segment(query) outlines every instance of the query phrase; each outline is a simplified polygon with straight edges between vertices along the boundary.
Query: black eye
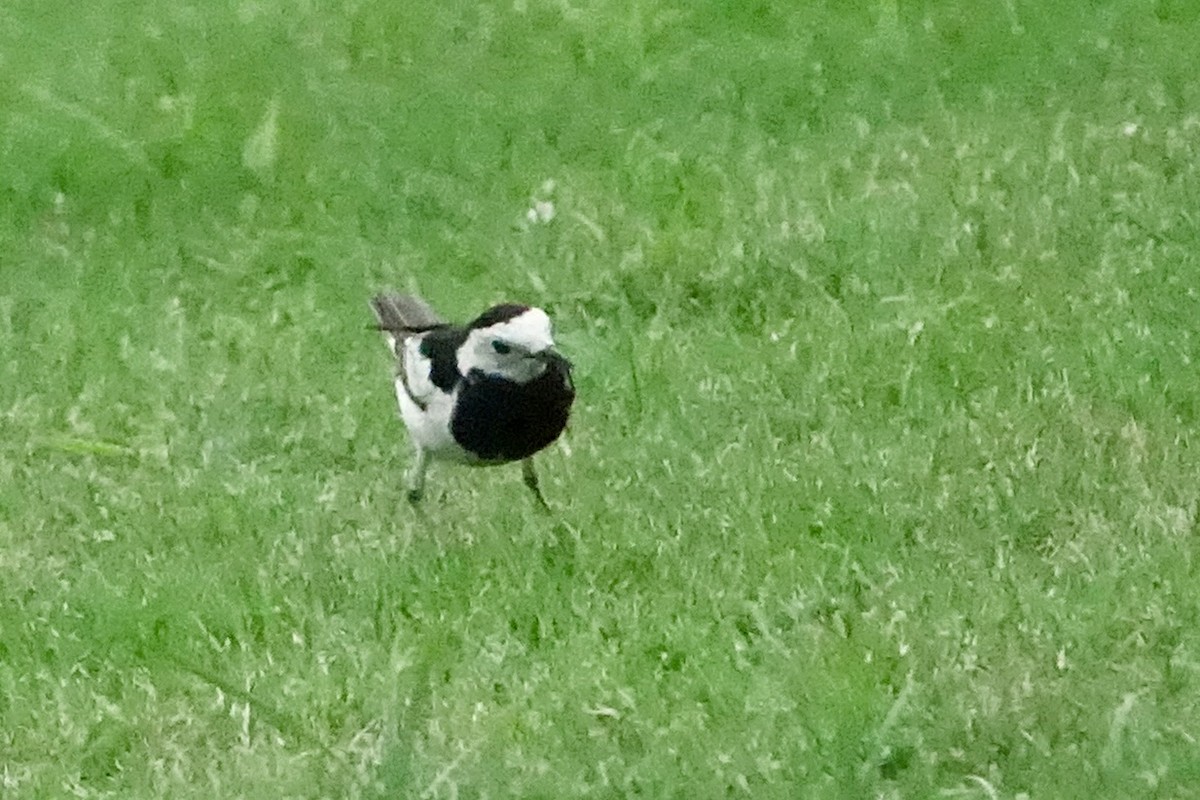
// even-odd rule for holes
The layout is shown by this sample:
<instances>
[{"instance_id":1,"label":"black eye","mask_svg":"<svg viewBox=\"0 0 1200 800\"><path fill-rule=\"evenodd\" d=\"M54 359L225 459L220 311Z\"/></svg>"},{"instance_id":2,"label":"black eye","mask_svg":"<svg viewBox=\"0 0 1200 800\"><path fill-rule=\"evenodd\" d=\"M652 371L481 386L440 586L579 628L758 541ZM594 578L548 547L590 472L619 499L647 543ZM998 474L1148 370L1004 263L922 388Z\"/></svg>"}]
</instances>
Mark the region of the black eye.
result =
<instances>
[{"instance_id":1,"label":"black eye","mask_svg":"<svg viewBox=\"0 0 1200 800\"><path fill-rule=\"evenodd\" d=\"M504 355L511 352L511 346L500 340L492 340L492 346L496 353Z\"/></svg>"}]
</instances>

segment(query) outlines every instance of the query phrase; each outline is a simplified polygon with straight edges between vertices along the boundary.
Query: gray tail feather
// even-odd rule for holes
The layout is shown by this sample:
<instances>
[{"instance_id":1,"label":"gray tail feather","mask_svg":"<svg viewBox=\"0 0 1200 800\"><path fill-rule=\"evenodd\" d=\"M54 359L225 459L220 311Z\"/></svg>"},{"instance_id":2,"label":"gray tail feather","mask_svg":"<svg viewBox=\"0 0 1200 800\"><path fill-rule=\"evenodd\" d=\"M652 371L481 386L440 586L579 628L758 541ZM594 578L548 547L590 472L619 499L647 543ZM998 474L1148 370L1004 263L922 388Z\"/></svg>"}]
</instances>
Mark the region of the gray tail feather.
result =
<instances>
[{"instance_id":1,"label":"gray tail feather","mask_svg":"<svg viewBox=\"0 0 1200 800\"><path fill-rule=\"evenodd\" d=\"M424 331L446 324L444 320L424 301L414 295L386 294L376 295L370 302L379 322L378 329L396 334L413 333Z\"/></svg>"}]
</instances>

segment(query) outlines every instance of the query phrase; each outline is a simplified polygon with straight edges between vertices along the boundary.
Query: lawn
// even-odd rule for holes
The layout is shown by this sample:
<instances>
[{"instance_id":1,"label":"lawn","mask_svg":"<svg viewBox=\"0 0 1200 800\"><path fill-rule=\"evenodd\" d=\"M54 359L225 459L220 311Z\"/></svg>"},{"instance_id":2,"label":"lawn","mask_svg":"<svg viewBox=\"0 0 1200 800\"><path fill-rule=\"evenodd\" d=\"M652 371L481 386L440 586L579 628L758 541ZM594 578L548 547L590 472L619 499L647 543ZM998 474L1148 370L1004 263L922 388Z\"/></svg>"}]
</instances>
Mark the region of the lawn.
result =
<instances>
[{"instance_id":1,"label":"lawn","mask_svg":"<svg viewBox=\"0 0 1200 800\"><path fill-rule=\"evenodd\" d=\"M774 2L634 0L326 4L277 0L62 3L17 0L0 12L0 798L937 798L1200 798L1200 83L1195 79L1200 6L1185 0ZM575 366L579 397L566 439L538 457L552 516L534 506L516 467L476 470L436 464L419 512L403 496L409 448L393 402L390 363L365 301L382 287L417 292L461 320L502 299L543 305Z\"/></svg>"}]
</instances>

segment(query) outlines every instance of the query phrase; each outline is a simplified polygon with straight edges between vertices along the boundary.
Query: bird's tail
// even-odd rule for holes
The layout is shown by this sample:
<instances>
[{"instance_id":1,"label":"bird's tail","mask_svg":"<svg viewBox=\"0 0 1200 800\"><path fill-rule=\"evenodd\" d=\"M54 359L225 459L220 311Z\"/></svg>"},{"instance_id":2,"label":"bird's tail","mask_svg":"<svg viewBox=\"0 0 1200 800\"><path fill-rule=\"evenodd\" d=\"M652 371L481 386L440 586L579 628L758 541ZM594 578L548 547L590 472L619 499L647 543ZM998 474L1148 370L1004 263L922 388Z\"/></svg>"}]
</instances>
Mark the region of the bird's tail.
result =
<instances>
[{"instance_id":1,"label":"bird's tail","mask_svg":"<svg viewBox=\"0 0 1200 800\"><path fill-rule=\"evenodd\" d=\"M381 294L376 296L370 301L377 318L379 330L389 333L396 337L402 338L406 335L423 332L446 324L429 305L415 295Z\"/></svg>"}]
</instances>

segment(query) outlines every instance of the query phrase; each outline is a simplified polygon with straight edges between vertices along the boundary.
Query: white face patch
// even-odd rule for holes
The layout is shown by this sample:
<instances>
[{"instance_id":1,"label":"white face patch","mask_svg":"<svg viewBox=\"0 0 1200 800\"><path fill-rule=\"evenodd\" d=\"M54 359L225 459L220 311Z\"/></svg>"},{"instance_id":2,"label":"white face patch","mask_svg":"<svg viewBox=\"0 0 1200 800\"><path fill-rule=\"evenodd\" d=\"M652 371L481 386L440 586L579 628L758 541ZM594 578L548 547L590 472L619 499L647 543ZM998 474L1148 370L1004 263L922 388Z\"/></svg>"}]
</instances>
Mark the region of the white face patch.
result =
<instances>
[{"instance_id":1,"label":"white face patch","mask_svg":"<svg viewBox=\"0 0 1200 800\"><path fill-rule=\"evenodd\" d=\"M507 321L473 332L484 333L503 340L530 353L538 353L554 345L551 329L551 322L547 314L540 308L531 308Z\"/></svg>"},{"instance_id":2,"label":"white face patch","mask_svg":"<svg viewBox=\"0 0 1200 800\"><path fill-rule=\"evenodd\" d=\"M535 356L554 346L550 319L542 309L531 308L517 316L504 322L470 331L466 340L457 353L459 369L464 375L474 369L521 383L533 380L545 371L545 362Z\"/></svg>"}]
</instances>

